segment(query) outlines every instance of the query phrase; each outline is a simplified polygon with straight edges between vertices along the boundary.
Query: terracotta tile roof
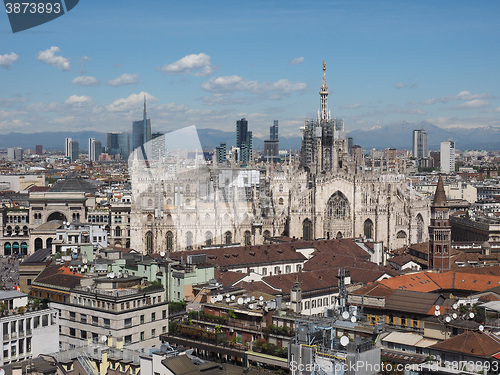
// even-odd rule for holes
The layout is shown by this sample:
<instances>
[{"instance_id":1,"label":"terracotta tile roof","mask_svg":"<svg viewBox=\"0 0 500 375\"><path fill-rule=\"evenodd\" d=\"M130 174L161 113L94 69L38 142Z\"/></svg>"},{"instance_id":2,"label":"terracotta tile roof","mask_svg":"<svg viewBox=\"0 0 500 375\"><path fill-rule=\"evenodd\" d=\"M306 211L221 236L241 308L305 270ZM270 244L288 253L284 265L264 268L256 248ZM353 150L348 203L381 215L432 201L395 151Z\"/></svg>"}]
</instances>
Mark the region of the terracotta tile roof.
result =
<instances>
[{"instance_id":1,"label":"terracotta tile roof","mask_svg":"<svg viewBox=\"0 0 500 375\"><path fill-rule=\"evenodd\" d=\"M67 266L63 265L50 265L43 270L37 277L34 281L34 283L39 283L51 285L55 287L73 288L76 286L80 285L80 281L83 277L83 275L77 273L73 273Z\"/></svg>"},{"instance_id":2,"label":"terracotta tile roof","mask_svg":"<svg viewBox=\"0 0 500 375\"><path fill-rule=\"evenodd\" d=\"M251 293L254 292L259 292L268 294L273 295L283 294L282 291L274 289L268 285L264 282L260 281L252 282L245 282L241 281L236 283L238 287L245 289L246 291Z\"/></svg>"},{"instance_id":3,"label":"terracotta tile roof","mask_svg":"<svg viewBox=\"0 0 500 375\"><path fill-rule=\"evenodd\" d=\"M484 332L468 331L439 343L432 345L430 348L472 356L481 357L490 357L500 352L500 339Z\"/></svg>"},{"instance_id":4,"label":"terracotta tile roof","mask_svg":"<svg viewBox=\"0 0 500 375\"><path fill-rule=\"evenodd\" d=\"M263 278L263 281L276 289L281 289L284 294L289 294L291 288L296 281L299 282L303 293L317 290L334 288L338 286L338 282L337 273L330 270L320 270L313 272L303 272L268 276Z\"/></svg>"},{"instance_id":5,"label":"terracotta tile roof","mask_svg":"<svg viewBox=\"0 0 500 375\"><path fill-rule=\"evenodd\" d=\"M500 276L487 275L474 273L464 272L449 271L442 273L426 272L412 273L380 281L382 284L394 289L410 290L424 292L430 292L442 290L459 290L473 292L485 291L494 287L500 284Z\"/></svg>"},{"instance_id":6,"label":"terracotta tile roof","mask_svg":"<svg viewBox=\"0 0 500 375\"><path fill-rule=\"evenodd\" d=\"M396 265L402 266L414 260L409 256L407 255L397 255L387 260L388 262L398 264Z\"/></svg>"},{"instance_id":7,"label":"terracotta tile roof","mask_svg":"<svg viewBox=\"0 0 500 375\"><path fill-rule=\"evenodd\" d=\"M368 285L353 292L353 294L363 295L365 296L382 297L387 298L393 293L394 289L388 288L390 287L384 285L379 282L375 282Z\"/></svg>"},{"instance_id":8,"label":"terracotta tile roof","mask_svg":"<svg viewBox=\"0 0 500 375\"><path fill-rule=\"evenodd\" d=\"M238 282L238 281L247 276L247 274L239 272L228 271L222 272L217 268L214 271L214 278L223 285L226 286L232 286Z\"/></svg>"},{"instance_id":9,"label":"terracotta tile roof","mask_svg":"<svg viewBox=\"0 0 500 375\"><path fill-rule=\"evenodd\" d=\"M426 315L434 315L435 306L439 300L439 304L445 300L439 293L427 293L414 291L402 290L396 289L386 300L385 305L385 309L395 311L401 311Z\"/></svg>"}]
</instances>

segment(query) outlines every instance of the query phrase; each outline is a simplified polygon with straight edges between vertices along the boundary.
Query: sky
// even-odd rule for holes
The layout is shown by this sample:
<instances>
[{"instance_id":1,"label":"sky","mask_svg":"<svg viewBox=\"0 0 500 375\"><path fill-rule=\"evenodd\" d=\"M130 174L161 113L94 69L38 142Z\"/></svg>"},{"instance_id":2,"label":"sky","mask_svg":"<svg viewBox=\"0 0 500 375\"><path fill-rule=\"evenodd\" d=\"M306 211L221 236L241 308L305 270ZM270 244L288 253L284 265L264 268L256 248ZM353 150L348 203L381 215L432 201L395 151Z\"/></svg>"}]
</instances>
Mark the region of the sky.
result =
<instances>
[{"instance_id":1,"label":"sky","mask_svg":"<svg viewBox=\"0 0 500 375\"><path fill-rule=\"evenodd\" d=\"M0 135L11 132L33 133L41 131L131 131L132 121L141 119L145 95L153 131L169 131L189 126L234 131L236 120L245 117L256 136L268 137L273 120L279 120L281 136L297 136L305 119L317 117L323 62L325 60L331 115L344 119L346 130L365 129L405 121L417 123L427 121L442 127L465 127L500 126L500 2L496 1L316 1L244 1L80 0L79 4L67 14L43 25L13 34L4 7L0 9Z\"/></svg>"}]
</instances>

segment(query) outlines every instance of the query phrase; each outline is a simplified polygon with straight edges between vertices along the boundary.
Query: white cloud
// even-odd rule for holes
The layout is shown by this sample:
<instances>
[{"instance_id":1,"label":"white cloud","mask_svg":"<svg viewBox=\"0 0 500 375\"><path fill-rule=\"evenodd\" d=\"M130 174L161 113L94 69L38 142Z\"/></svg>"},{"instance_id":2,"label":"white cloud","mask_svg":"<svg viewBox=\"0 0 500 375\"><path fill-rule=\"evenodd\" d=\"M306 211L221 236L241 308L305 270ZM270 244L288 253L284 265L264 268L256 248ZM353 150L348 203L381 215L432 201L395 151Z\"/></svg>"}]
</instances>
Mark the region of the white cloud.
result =
<instances>
[{"instance_id":1,"label":"white cloud","mask_svg":"<svg viewBox=\"0 0 500 375\"><path fill-rule=\"evenodd\" d=\"M65 104L76 106L87 106L92 104L93 103L93 99L89 96L85 96L71 95L65 102Z\"/></svg>"},{"instance_id":2,"label":"white cloud","mask_svg":"<svg viewBox=\"0 0 500 375\"><path fill-rule=\"evenodd\" d=\"M145 92L141 92L137 94L132 94L125 98L121 98L116 100L105 108L111 112L118 112L133 111L137 112L137 108L142 108L143 102L145 97L148 102L156 102L158 99L150 94Z\"/></svg>"},{"instance_id":3,"label":"white cloud","mask_svg":"<svg viewBox=\"0 0 500 375\"><path fill-rule=\"evenodd\" d=\"M303 57L297 57L293 59L290 63L292 65L302 64L304 62L305 58Z\"/></svg>"},{"instance_id":4,"label":"white cloud","mask_svg":"<svg viewBox=\"0 0 500 375\"><path fill-rule=\"evenodd\" d=\"M234 76L223 76L211 79L203 83L201 86L205 91L219 94L223 93L242 92L254 94L272 94L272 98L276 99L292 92L305 90L307 86L306 83L300 82L292 82L287 79L282 79L275 82L264 82L252 81L240 76L232 75Z\"/></svg>"},{"instance_id":5,"label":"white cloud","mask_svg":"<svg viewBox=\"0 0 500 375\"><path fill-rule=\"evenodd\" d=\"M465 90L460 92L456 95L446 96L425 100L424 103L425 104L447 103L451 101L458 100L469 100L467 101L478 99L488 99L495 98L489 93L473 94L469 91Z\"/></svg>"},{"instance_id":6,"label":"white cloud","mask_svg":"<svg viewBox=\"0 0 500 375\"><path fill-rule=\"evenodd\" d=\"M404 83L400 82L397 83L392 86L397 89L401 89L406 87L406 85Z\"/></svg>"},{"instance_id":7,"label":"white cloud","mask_svg":"<svg viewBox=\"0 0 500 375\"><path fill-rule=\"evenodd\" d=\"M44 51L40 51L37 56L37 59L42 62L56 67L64 71L70 71L70 64L69 59L62 56L56 56L56 53L60 51L60 48L56 46L52 46L52 47Z\"/></svg>"},{"instance_id":8,"label":"white cloud","mask_svg":"<svg viewBox=\"0 0 500 375\"><path fill-rule=\"evenodd\" d=\"M114 79L108 80L107 85L113 86L115 87L133 84L137 84L139 81L139 75L137 74L133 74L125 73L120 76Z\"/></svg>"},{"instance_id":9,"label":"white cloud","mask_svg":"<svg viewBox=\"0 0 500 375\"><path fill-rule=\"evenodd\" d=\"M208 76L212 74L216 68L216 67L211 64L211 57L204 53L197 54L191 54L184 57L177 61L170 64L166 64L157 69L166 74L175 74L179 75L181 74L197 76Z\"/></svg>"},{"instance_id":10,"label":"white cloud","mask_svg":"<svg viewBox=\"0 0 500 375\"><path fill-rule=\"evenodd\" d=\"M463 110L474 109L483 108L489 105L490 104L487 100L473 99L475 100L470 100L460 104L452 108L453 109L465 109Z\"/></svg>"},{"instance_id":11,"label":"white cloud","mask_svg":"<svg viewBox=\"0 0 500 375\"><path fill-rule=\"evenodd\" d=\"M82 86L98 86L100 85L100 81L96 78L91 76L79 76L74 78L70 83Z\"/></svg>"},{"instance_id":12,"label":"white cloud","mask_svg":"<svg viewBox=\"0 0 500 375\"><path fill-rule=\"evenodd\" d=\"M9 54L0 55L0 66L4 67L5 69L9 69L14 62L15 62L19 59L19 55L13 52L12 52Z\"/></svg>"}]
</instances>

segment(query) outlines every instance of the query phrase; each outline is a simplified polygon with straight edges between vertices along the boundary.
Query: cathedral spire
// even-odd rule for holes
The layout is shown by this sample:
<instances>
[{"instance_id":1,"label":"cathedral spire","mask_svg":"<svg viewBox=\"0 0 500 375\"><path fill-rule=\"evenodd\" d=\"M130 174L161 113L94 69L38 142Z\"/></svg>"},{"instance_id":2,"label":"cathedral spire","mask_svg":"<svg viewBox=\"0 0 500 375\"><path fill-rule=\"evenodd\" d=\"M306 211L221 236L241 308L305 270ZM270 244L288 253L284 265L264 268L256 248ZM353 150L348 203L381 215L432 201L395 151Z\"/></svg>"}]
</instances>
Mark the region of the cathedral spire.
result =
<instances>
[{"instance_id":1,"label":"cathedral spire","mask_svg":"<svg viewBox=\"0 0 500 375\"><path fill-rule=\"evenodd\" d=\"M321 123L326 122L330 120L330 114L328 110L328 87L326 81L326 64L327 63L323 62L323 74L322 85L320 90L320 94L321 102L320 111L318 121Z\"/></svg>"}]
</instances>

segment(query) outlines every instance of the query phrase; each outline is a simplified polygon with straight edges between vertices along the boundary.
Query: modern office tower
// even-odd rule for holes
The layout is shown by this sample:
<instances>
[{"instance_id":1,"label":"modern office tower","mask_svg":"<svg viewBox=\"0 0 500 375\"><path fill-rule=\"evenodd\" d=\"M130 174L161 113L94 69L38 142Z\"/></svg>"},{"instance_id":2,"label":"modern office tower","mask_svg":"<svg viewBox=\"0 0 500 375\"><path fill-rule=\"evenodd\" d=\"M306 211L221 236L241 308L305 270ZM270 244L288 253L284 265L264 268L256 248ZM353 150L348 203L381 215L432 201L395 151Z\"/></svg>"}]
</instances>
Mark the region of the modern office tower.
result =
<instances>
[{"instance_id":1,"label":"modern office tower","mask_svg":"<svg viewBox=\"0 0 500 375\"><path fill-rule=\"evenodd\" d=\"M23 158L23 149L18 147L11 147L7 149L7 159L12 160L21 161Z\"/></svg>"},{"instance_id":2,"label":"modern office tower","mask_svg":"<svg viewBox=\"0 0 500 375\"><path fill-rule=\"evenodd\" d=\"M238 162L248 162L252 160L253 153L252 148L253 150L253 145L252 132L248 130L248 121L244 118L236 122L236 147L240 149L240 152L238 156Z\"/></svg>"},{"instance_id":3,"label":"modern office tower","mask_svg":"<svg viewBox=\"0 0 500 375\"><path fill-rule=\"evenodd\" d=\"M102 142L93 138L89 138L88 155L88 160L91 161L98 161L100 156L102 152Z\"/></svg>"},{"instance_id":4,"label":"modern office tower","mask_svg":"<svg viewBox=\"0 0 500 375\"><path fill-rule=\"evenodd\" d=\"M348 152L350 155L351 149L352 148L354 144L353 139L353 137L348 137L347 140Z\"/></svg>"},{"instance_id":5,"label":"modern office tower","mask_svg":"<svg viewBox=\"0 0 500 375\"><path fill-rule=\"evenodd\" d=\"M65 141L65 156L66 158L70 158L71 157L70 148L70 143L72 140L72 138L66 138Z\"/></svg>"},{"instance_id":6,"label":"modern office tower","mask_svg":"<svg viewBox=\"0 0 500 375\"><path fill-rule=\"evenodd\" d=\"M221 142L220 144L221 145L216 147L216 159L217 163L222 163L226 161L227 153L227 149L226 144L225 142Z\"/></svg>"},{"instance_id":7,"label":"modern office tower","mask_svg":"<svg viewBox=\"0 0 500 375\"><path fill-rule=\"evenodd\" d=\"M106 146L108 155L112 155L116 159L118 154L120 159L127 160L129 156L130 150L130 142L129 133L125 132L113 132L111 133L107 133L107 144Z\"/></svg>"},{"instance_id":8,"label":"modern office tower","mask_svg":"<svg viewBox=\"0 0 500 375\"><path fill-rule=\"evenodd\" d=\"M274 120L273 123L273 124L270 128L270 140L278 141L279 140L278 131L278 120Z\"/></svg>"},{"instance_id":9,"label":"modern office tower","mask_svg":"<svg viewBox=\"0 0 500 375\"><path fill-rule=\"evenodd\" d=\"M428 158L428 136L427 132L423 129L413 130L413 145L412 154L413 158L417 159Z\"/></svg>"},{"instance_id":10,"label":"modern office tower","mask_svg":"<svg viewBox=\"0 0 500 375\"><path fill-rule=\"evenodd\" d=\"M279 147L278 124L278 120L274 120L273 124L270 128L270 139L264 141L264 154L262 159L265 161L280 162Z\"/></svg>"},{"instance_id":11,"label":"modern office tower","mask_svg":"<svg viewBox=\"0 0 500 375\"><path fill-rule=\"evenodd\" d=\"M148 155L148 159L149 158L153 160L161 160L161 159L166 157L166 146L164 133L158 132L152 134L151 147L151 156Z\"/></svg>"},{"instance_id":12,"label":"modern office tower","mask_svg":"<svg viewBox=\"0 0 500 375\"><path fill-rule=\"evenodd\" d=\"M144 96L144 102L143 119L138 121L133 121L132 145L132 150L142 146L147 142L151 141L152 137L151 130L151 120L147 119L146 108L146 99Z\"/></svg>"},{"instance_id":13,"label":"modern office tower","mask_svg":"<svg viewBox=\"0 0 500 375\"><path fill-rule=\"evenodd\" d=\"M69 143L69 156L70 162L74 162L79 159L79 142L75 140L71 140Z\"/></svg>"},{"instance_id":14,"label":"modern office tower","mask_svg":"<svg viewBox=\"0 0 500 375\"><path fill-rule=\"evenodd\" d=\"M450 140L441 142L440 153L440 159L441 173L445 173L447 174L455 172L455 142Z\"/></svg>"},{"instance_id":15,"label":"modern office tower","mask_svg":"<svg viewBox=\"0 0 500 375\"><path fill-rule=\"evenodd\" d=\"M43 145L36 145L35 151L36 155L42 155L43 153Z\"/></svg>"}]
</instances>

